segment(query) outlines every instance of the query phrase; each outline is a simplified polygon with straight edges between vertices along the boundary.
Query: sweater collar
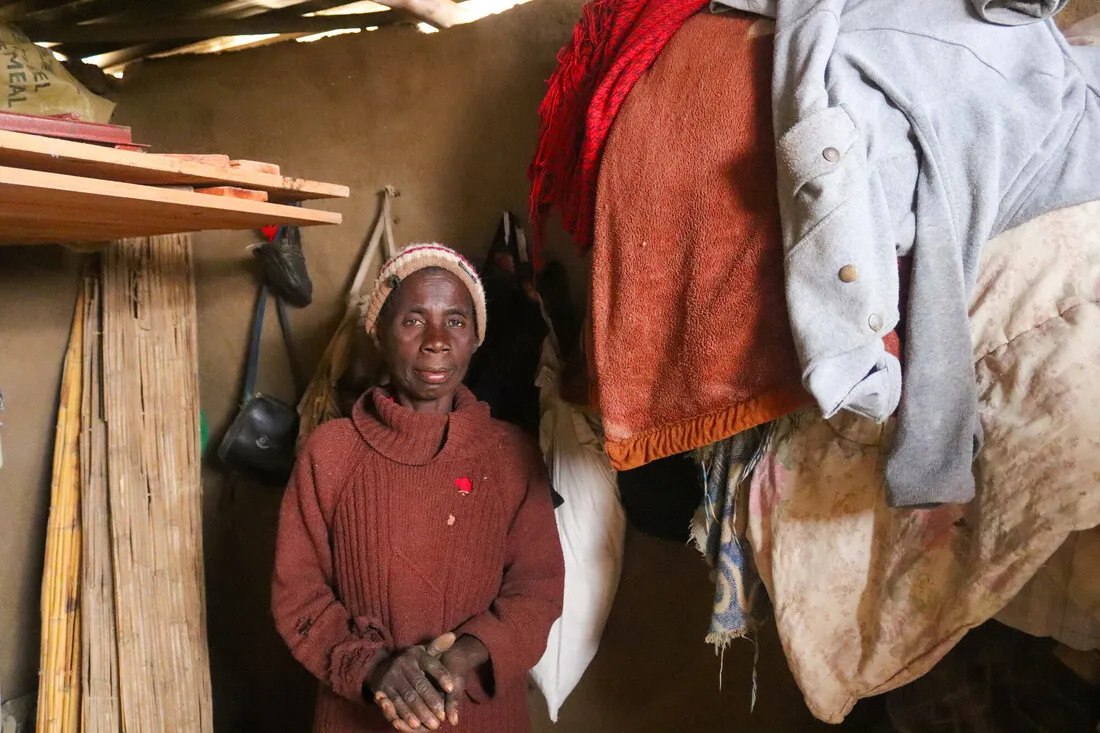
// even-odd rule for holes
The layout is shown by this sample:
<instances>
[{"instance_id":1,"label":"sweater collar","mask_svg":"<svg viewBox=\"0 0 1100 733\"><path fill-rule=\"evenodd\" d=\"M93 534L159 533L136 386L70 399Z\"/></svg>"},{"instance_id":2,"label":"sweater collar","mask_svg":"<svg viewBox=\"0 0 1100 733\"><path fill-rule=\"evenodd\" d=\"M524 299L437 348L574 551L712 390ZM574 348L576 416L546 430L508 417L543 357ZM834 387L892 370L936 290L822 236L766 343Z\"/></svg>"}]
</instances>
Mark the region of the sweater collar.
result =
<instances>
[{"instance_id":1,"label":"sweater collar","mask_svg":"<svg viewBox=\"0 0 1100 733\"><path fill-rule=\"evenodd\" d=\"M385 387L372 388L355 404L352 419L362 438L378 453L391 460L401 464L418 466L425 465L437 458L447 458L462 454L472 445L479 431L477 426L482 425L489 419L488 406L479 402L466 387L460 386L456 393L453 411L445 414L416 412L395 403Z\"/></svg>"}]
</instances>

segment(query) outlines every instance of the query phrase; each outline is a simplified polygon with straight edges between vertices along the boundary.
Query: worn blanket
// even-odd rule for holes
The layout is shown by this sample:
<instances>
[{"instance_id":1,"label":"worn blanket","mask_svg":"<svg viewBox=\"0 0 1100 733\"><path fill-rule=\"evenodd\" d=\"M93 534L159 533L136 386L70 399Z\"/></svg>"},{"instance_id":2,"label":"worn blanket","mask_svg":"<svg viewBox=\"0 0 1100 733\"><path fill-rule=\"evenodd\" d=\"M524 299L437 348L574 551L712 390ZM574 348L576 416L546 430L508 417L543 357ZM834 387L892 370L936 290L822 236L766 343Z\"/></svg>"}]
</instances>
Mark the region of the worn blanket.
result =
<instances>
[{"instance_id":1,"label":"worn blanket","mask_svg":"<svg viewBox=\"0 0 1100 733\"><path fill-rule=\"evenodd\" d=\"M637 82L622 107L606 147L599 178L591 288L592 383L604 422L607 453L616 469L625 470L668 456L712 444L810 403L803 388L786 309L770 100L772 39L770 22L739 14L717 16L701 14L686 21L645 76ZM886 336L896 354L896 336Z\"/></svg>"},{"instance_id":2,"label":"worn blanket","mask_svg":"<svg viewBox=\"0 0 1100 733\"><path fill-rule=\"evenodd\" d=\"M1100 564L1100 526L1072 533L1061 546L996 617L998 621L1035 636L1050 637L1072 648L1083 651L1100 649L1100 573L1096 572Z\"/></svg>"},{"instance_id":3,"label":"worn blanket","mask_svg":"<svg viewBox=\"0 0 1100 733\"><path fill-rule=\"evenodd\" d=\"M890 510L885 504L881 468L891 423L883 426L849 414L826 421L811 409L786 422L787 439L772 441L753 477L750 491L749 532L757 566L772 598L783 649L810 708L822 720L839 723L858 699L904 685L929 670L968 630L992 617L1019 591L1071 533L1100 523L1100 201L1045 215L988 242L971 308L972 337L985 444L976 464L978 495L971 504L926 510Z\"/></svg>"},{"instance_id":4,"label":"worn blanket","mask_svg":"<svg viewBox=\"0 0 1100 733\"><path fill-rule=\"evenodd\" d=\"M686 19L703 8L708 0L593 0L584 6L572 39L559 54L557 68L549 81L547 92L539 109L539 144L527 175L531 178L530 213L536 259L543 234L545 214L556 206L566 230L572 234L583 251L591 246L597 177L605 142L624 99Z\"/></svg>"},{"instance_id":5,"label":"worn blanket","mask_svg":"<svg viewBox=\"0 0 1100 733\"><path fill-rule=\"evenodd\" d=\"M600 174L592 274L591 307L597 387L609 458L622 471L667 456L711 444L809 403L801 383L786 311L770 114L771 34L754 32L757 21L750 18L701 14L686 22L623 105L608 143Z\"/></svg>"}]
</instances>

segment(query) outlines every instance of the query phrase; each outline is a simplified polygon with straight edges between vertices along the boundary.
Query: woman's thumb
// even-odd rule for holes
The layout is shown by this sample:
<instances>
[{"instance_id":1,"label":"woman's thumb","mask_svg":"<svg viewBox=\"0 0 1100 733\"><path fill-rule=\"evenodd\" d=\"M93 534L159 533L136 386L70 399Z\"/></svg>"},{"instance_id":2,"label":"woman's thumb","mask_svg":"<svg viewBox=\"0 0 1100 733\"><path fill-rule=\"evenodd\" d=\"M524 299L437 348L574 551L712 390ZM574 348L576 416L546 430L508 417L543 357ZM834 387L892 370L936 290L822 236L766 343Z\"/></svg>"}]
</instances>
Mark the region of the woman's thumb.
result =
<instances>
[{"instance_id":1,"label":"woman's thumb","mask_svg":"<svg viewBox=\"0 0 1100 733\"><path fill-rule=\"evenodd\" d=\"M434 656L437 656L449 650L454 644L456 640L456 636L453 632L449 632L442 635L431 642L428 647L428 652Z\"/></svg>"}]
</instances>

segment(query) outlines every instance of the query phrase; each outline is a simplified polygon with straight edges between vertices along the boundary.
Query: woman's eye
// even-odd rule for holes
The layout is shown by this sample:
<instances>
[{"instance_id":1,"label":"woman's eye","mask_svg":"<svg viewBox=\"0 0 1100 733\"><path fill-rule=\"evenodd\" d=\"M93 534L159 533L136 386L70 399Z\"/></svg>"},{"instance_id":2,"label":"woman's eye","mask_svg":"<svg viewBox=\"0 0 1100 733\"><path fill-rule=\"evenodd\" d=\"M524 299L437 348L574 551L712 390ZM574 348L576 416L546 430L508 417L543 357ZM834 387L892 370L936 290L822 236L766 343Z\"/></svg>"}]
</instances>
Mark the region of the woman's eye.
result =
<instances>
[{"instance_id":1,"label":"woman's eye","mask_svg":"<svg viewBox=\"0 0 1100 733\"><path fill-rule=\"evenodd\" d=\"M402 323L406 327L414 327L420 324L420 320L416 318L408 318Z\"/></svg>"},{"instance_id":2,"label":"woman's eye","mask_svg":"<svg viewBox=\"0 0 1100 733\"><path fill-rule=\"evenodd\" d=\"M448 326L452 328L461 328L465 326L465 321L461 319L455 318L448 321Z\"/></svg>"}]
</instances>

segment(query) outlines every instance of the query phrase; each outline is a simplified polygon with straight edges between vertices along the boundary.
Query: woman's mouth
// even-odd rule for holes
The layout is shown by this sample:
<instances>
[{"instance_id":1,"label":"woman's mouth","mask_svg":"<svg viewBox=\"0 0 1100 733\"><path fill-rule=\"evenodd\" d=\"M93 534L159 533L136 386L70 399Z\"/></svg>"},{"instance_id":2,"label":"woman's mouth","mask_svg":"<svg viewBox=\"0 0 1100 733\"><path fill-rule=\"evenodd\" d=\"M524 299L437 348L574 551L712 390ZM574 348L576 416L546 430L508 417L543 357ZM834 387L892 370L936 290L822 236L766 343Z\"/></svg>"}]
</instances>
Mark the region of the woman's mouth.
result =
<instances>
[{"instance_id":1,"label":"woman's mouth","mask_svg":"<svg viewBox=\"0 0 1100 733\"><path fill-rule=\"evenodd\" d=\"M441 384L447 381L451 375L451 370L416 370L417 375L424 381L431 384Z\"/></svg>"}]
</instances>

